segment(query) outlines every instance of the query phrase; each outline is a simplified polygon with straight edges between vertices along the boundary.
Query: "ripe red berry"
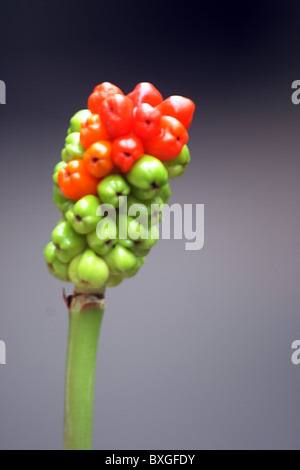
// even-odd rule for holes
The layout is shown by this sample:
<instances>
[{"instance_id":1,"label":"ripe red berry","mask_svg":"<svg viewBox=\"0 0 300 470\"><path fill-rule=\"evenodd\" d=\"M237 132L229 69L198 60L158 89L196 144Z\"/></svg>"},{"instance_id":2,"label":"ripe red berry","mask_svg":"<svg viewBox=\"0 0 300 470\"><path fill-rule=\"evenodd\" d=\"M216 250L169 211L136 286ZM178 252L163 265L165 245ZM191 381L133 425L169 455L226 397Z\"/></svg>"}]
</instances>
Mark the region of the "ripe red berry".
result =
<instances>
[{"instance_id":1,"label":"ripe red berry","mask_svg":"<svg viewBox=\"0 0 300 470\"><path fill-rule=\"evenodd\" d=\"M147 103L143 103L134 109L133 132L137 135L143 140L151 138L159 134L161 129L161 114L158 109L153 107Z\"/></svg>"},{"instance_id":2,"label":"ripe red berry","mask_svg":"<svg viewBox=\"0 0 300 470\"><path fill-rule=\"evenodd\" d=\"M84 148L87 149L94 143L98 141L107 140L109 139L109 135L107 130L103 122L98 114L92 114L85 123L81 124L80 141Z\"/></svg>"},{"instance_id":3,"label":"ripe red berry","mask_svg":"<svg viewBox=\"0 0 300 470\"><path fill-rule=\"evenodd\" d=\"M181 96L174 95L169 97L157 106L157 109L159 109L162 115L170 116L175 118L181 122L187 130L192 122L193 114L195 109L195 105L192 100Z\"/></svg>"},{"instance_id":4,"label":"ripe red berry","mask_svg":"<svg viewBox=\"0 0 300 470\"><path fill-rule=\"evenodd\" d=\"M162 116L161 121L161 131L159 135L152 138L144 142L145 152L163 161L169 160L178 156L184 146L188 140L188 134L184 126L176 119L172 117L168 116Z\"/></svg>"},{"instance_id":5,"label":"ripe red berry","mask_svg":"<svg viewBox=\"0 0 300 470\"><path fill-rule=\"evenodd\" d=\"M65 167L59 170L57 177L60 189L64 196L72 200L78 200L87 195L97 195L97 187L100 180L91 175L88 170L85 162L81 159L74 159L68 163Z\"/></svg>"},{"instance_id":6,"label":"ripe red berry","mask_svg":"<svg viewBox=\"0 0 300 470\"><path fill-rule=\"evenodd\" d=\"M160 104L164 100L161 94L151 83L143 82L138 84L132 92L127 95L133 102L136 107L142 103L147 103L154 107Z\"/></svg>"},{"instance_id":7,"label":"ripe red berry","mask_svg":"<svg viewBox=\"0 0 300 470\"><path fill-rule=\"evenodd\" d=\"M99 114L100 106L101 102L109 96L116 94L123 94L121 90L116 86L109 82L103 82L95 87L93 92L90 96L88 100L88 109L94 114Z\"/></svg>"},{"instance_id":8,"label":"ripe red berry","mask_svg":"<svg viewBox=\"0 0 300 470\"><path fill-rule=\"evenodd\" d=\"M134 106L130 98L120 94L115 94L109 96L101 102L99 111L102 119L105 124L109 134L112 138L116 138L120 136L128 134L131 131L133 123L133 110Z\"/></svg>"},{"instance_id":9,"label":"ripe red berry","mask_svg":"<svg viewBox=\"0 0 300 470\"><path fill-rule=\"evenodd\" d=\"M112 148L112 160L115 165L120 168L123 173L128 172L134 163L136 161L144 155L144 150L142 142L136 135L130 134L132 135L123 136L118 138L113 141Z\"/></svg>"},{"instance_id":10,"label":"ripe red berry","mask_svg":"<svg viewBox=\"0 0 300 470\"><path fill-rule=\"evenodd\" d=\"M103 97L104 98L105 98L109 95L118 93L119 94L123 94L123 93L120 88L113 84L109 82L102 82L102 83L98 85L94 88L94 92L95 91L102 93Z\"/></svg>"}]
</instances>

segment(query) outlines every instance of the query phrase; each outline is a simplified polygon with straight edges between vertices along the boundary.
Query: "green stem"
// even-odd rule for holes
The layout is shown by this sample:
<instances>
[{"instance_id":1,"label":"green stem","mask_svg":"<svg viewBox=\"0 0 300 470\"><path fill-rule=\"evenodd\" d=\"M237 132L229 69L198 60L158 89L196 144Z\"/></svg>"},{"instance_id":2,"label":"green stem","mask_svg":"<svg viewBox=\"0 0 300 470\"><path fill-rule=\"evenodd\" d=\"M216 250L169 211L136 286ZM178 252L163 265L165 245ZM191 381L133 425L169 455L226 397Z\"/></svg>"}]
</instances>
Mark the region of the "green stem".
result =
<instances>
[{"instance_id":1,"label":"green stem","mask_svg":"<svg viewBox=\"0 0 300 470\"><path fill-rule=\"evenodd\" d=\"M92 450L94 392L96 360L99 336L105 305L104 301L97 296L85 294L72 296L68 299L69 305L69 333L67 359L66 374L65 397L65 413L64 450Z\"/></svg>"}]
</instances>

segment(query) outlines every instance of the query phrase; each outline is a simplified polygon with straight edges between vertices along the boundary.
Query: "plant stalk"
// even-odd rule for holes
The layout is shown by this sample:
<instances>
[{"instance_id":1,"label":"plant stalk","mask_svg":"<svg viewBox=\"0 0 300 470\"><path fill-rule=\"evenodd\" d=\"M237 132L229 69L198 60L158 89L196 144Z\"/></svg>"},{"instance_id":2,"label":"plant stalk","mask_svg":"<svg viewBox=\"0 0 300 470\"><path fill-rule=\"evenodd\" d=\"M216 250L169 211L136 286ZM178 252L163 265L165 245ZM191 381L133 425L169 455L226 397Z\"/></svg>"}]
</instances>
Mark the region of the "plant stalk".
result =
<instances>
[{"instance_id":1,"label":"plant stalk","mask_svg":"<svg viewBox=\"0 0 300 470\"><path fill-rule=\"evenodd\" d=\"M81 294L76 294L65 299L68 305L69 311L69 331L66 372L65 395L64 443L64 450L92 450L94 397L95 373L98 343L101 325L105 307L105 303L103 299L103 295Z\"/></svg>"}]
</instances>

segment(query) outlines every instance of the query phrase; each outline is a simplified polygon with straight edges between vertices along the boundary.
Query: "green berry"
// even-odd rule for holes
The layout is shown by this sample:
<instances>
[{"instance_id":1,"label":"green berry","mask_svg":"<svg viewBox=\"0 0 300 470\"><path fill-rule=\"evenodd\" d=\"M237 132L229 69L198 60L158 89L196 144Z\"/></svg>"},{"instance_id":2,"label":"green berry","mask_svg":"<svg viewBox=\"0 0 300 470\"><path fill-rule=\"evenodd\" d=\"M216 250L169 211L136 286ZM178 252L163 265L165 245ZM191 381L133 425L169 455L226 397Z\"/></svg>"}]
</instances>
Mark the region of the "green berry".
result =
<instances>
[{"instance_id":1,"label":"green berry","mask_svg":"<svg viewBox=\"0 0 300 470\"><path fill-rule=\"evenodd\" d=\"M55 277L63 281L68 282L70 281L68 274L68 265L64 263L63 263L58 259L56 255L57 251L55 246L52 241L45 247L44 252L44 256L46 260L48 269L51 274Z\"/></svg>"},{"instance_id":2,"label":"green berry","mask_svg":"<svg viewBox=\"0 0 300 470\"><path fill-rule=\"evenodd\" d=\"M168 174L166 169L164 165L161 161L154 157L149 155L145 155L136 161L130 170L126 175L127 180L134 186L138 188L147 190L151 189L153 190L161 188L168 180Z\"/></svg>"},{"instance_id":3,"label":"green berry","mask_svg":"<svg viewBox=\"0 0 300 470\"><path fill-rule=\"evenodd\" d=\"M172 193L171 189L171 185L169 183L165 183L167 184L163 185L158 194L158 196L162 199L163 203L168 203L168 201Z\"/></svg>"},{"instance_id":4,"label":"green berry","mask_svg":"<svg viewBox=\"0 0 300 470\"><path fill-rule=\"evenodd\" d=\"M118 285L124 280L124 276L123 276L120 274L112 274L112 272L109 276L108 280L106 284L107 287L114 287Z\"/></svg>"},{"instance_id":5,"label":"green berry","mask_svg":"<svg viewBox=\"0 0 300 470\"><path fill-rule=\"evenodd\" d=\"M81 254L79 254L72 259L68 266L68 274L71 281L72 282L76 285L74 286L79 286L81 282L77 274L77 269L79 262L81 258Z\"/></svg>"},{"instance_id":6,"label":"green berry","mask_svg":"<svg viewBox=\"0 0 300 470\"><path fill-rule=\"evenodd\" d=\"M132 269L136 266L137 260L136 256L130 251L126 248L118 244L114 247L103 257L109 267L111 273L118 274L124 274Z\"/></svg>"},{"instance_id":7,"label":"green berry","mask_svg":"<svg viewBox=\"0 0 300 470\"><path fill-rule=\"evenodd\" d=\"M64 213L71 209L74 205L75 201L69 199L64 196L59 187L58 184L54 184L53 189L53 201L59 211Z\"/></svg>"},{"instance_id":8,"label":"green berry","mask_svg":"<svg viewBox=\"0 0 300 470\"><path fill-rule=\"evenodd\" d=\"M87 242L90 248L95 251L95 253L101 256L106 254L117 244L117 240L111 239L110 239L108 235L105 239L100 239L97 234L96 230L87 235Z\"/></svg>"},{"instance_id":9,"label":"green berry","mask_svg":"<svg viewBox=\"0 0 300 470\"><path fill-rule=\"evenodd\" d=\"M138 260L137 261L136 266L126 273L126 278L129 278L135 276L138 272L144 263L145 261L145 257L140 257L136 259Z\"/></svg>"},{"instance_id":10,"label":"green berry","mask_svg":"<svg viewBox=\"0 0 300 470\"><path fill-rule=\"evenodd\" d=\"M71 259L83 251L86 245L85 238L78 234L72 227L69 221L65 220L61 220L58 224L52 233L52 239L54 244L56 248L56 255L59 260L64 263L69 263Z\"/></svg>"},{"instance_id":11,"label":"green berry","mask_svg":"<svg viewBox=\"0 0 300 470\"><path fill-rule=\"evenodd\" d=\"M132 195L136 198L142 201L152 199L157 195L159 190L157 189L143 189L133 186L132 189Z\"/></svg>"},{"instance_id":12,"label":"green berry","mask_svg":"<svg viewBox=\"0 0 300 470\"><path fill-rule=\"evenodd\" d=\"M167 169L169 178L175 178L183 174L185 171L190 161L190 153L187 145L184 145L180 154L175 158L164 162L166 169Z\"/></svg>"},{"instance_id":13,"label":"green berry","mask_svg":"<svg viewBox=\"0 0 300 470\"><path fill-rule=\"evenodd\" d=\"M82 158L85 151L84 147L81 145L80 140L80 133L78 132L74 132L67 135L67 136L65 140L65 146L61 153L62 160L67 163L72 160L75 159L80 159Z\"/></svg>"},{"instance_id":14,"label":"green berry","mask_svg":"<svg viewBox=\"0 0 300 470\"><path fill-rule=\"evenodd\" d=\"M97 215L97 210L100 204L100 199L93 195L88 195L83 197L75 203L73 207L66 214L66 218L72 225L73 229L77 232L81 234L87 234L95 230L97 225L102 217Z\"/></svg>"},{"instance_id":15,"label":"green berry","mask_svg":"<svg viewBox=\"0 0 300 470\"><path fill-rule=\"evenodd\" d=\"M125 216L126 218L124 226L124 234L127 238L121 238L119 233L118 243L126 248L131 249L133 248L136 241L147 237L147 230L144 225L134 218L129 216ZM121 217L119 217L118 222L122 223ZM122 229L123 232L123 226Z\"/></svg>"},{"instance_id":16,"label":"green berry","mask_svg":"<svg viewBox=\"0 0 300 470\"><path fill-rule=\"evenodd\" d=\"M109 277L109 270L107 264L102 258L95 254L93 250L87 249L81 254L75 257L70 263L68 272L71 280L77 287L86 292L90 292L102 289L105 285Z\"/></svg>"},{"instance_id":17,"label":"green berry","mask_svg":"<svg viewBox=\"0 0 300 470\"><path fill-rule=\"evenodd\" d=\"M131 250L138 257L144 257L149 253L151 249L157 242L159 238L159 233L155 225L148 230L147 238L141 238L135 241Z\"/></svg>"},{"instance_id":18,"label":"green berry","mask_svg":"<svg viewBox=\"0 0 300 470\"><path fill-rule=\"evenodd\" d=\"M66 163L63 161L59 161L61 162L57 163L54 169L52 178L54 183L56 184L58 183L57 178L58 172L66 166Z\"/></svg>"},{"instance_id":19,"label":"green berry","mask_svg":"<svg viewBox=\"0 0 300 470\"><path fill-rule=\"evenodd\" d=\"M76 132L80 132L81 128L81 123L87 122L86 121L91 114L91 113L92 112L87 109L83 109L75 113L71 119L70 120L70 126L68 130L68 134Z\"/></svg>"},{"instance_id":20,"label":"green berry","mask_svg":"<svg viewBox=\"0 0 300 470\"><path fill-rule=\"evenodd\" d=\"M137 218L138 217L142 224L146 225L147 226L149 222L149 210L148 201L141 201L135 197L131 194L130 194L127 200L127 213L130 214L130 218L131 217Z\"/></svg>"},{"instance_id":21,"label":"green berry","mask_svg":"<svg viewBox=\"0 0 300 470\"><path fill-rule=\"evenodd\" d=\"M113 174L115 175L110 175L101 180L98 186L98 192L101 202L105 204L110 204L116 208L120 207L119 206L119 198L122 196L128 196L130 192L130 187L122 176L117 174Z\"/></svg>"},{"instance_id":22,"label":"green berry","mask_svg":"<svg viewBox=\"0 0 300 470\"><path fill-rule=\"evenodd\" d=\"M134 211L139 212L138 218L140 218L143 222L145 219L145 225L151 224L152 225L156 225L161 219L161 215L163 208L163 201L161 197L157 195L153 199L145 201L141 201L130 195L127 200L128 210L129 212L129 208L134 205ZM146 218L148 214L148 218Z\"/></svg>"}]
</instances>

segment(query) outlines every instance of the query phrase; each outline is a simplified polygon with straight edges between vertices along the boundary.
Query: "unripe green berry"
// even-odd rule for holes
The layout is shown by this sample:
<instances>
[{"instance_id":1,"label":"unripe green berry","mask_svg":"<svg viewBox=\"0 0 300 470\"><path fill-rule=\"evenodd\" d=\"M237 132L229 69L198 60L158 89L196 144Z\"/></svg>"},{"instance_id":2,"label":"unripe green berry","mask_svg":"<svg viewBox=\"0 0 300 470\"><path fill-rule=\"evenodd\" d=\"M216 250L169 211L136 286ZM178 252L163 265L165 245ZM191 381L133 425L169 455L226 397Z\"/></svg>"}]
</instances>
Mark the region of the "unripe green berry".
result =
<instances>
[{"instance_id":1,"label":"unripe green berry","mask_svg":"<svg viewBox=\"0 0 300 470\"><path fill-rule=\"evenodd\" d=\"M111 273L118 274L124 274L132 269L136 266L137 260L136 256L130 251L124 247L118 244L110 250L107 254L103 256L104 259L108 265Z\"/></svg>"},{"instance_id":2,"label":"unripe green berry","mask_svg":"<svg viewBox=\"0 0 300 470\"><path fill-rule=\"evenodd\" d=\"M86 241L84 237L75 232L71 225L69 221L65 220L61 220L58 224L52 233L52 239L54 244L56 248L56 255L59 260L64 263L69 263L71 259L83 251L86 245Z\"/></svg>"},{"instance_id":3,"label":"unripe green berry","mask_svg":"<svg viewBox=\"0 0 300 470\"><path fill-rule=\"evenodd\" d=\"M145 257L140 257L136 259L138 260L137 261L136 266L126 273L126 278L134 277L137 274L144 263L145 261Z\"/></svg>"},{"instance_id":4,"label":"unripe green berry","mask_svg":"<svg viewBox=\"0 0 300 470\"><path fill-rule=\"evenodd\" d=\"M106 284L107 287L114 287L118 285L124 280L124 276L123 276L120 274L114 274L110 273L108 280Z\"/></svg>"},{"instance_id":5,"label":"unripe green berry","mask_svg":"<svg viewBox=\"0 0 300 470\"><path fill-rule=\"evenodd\" d=\"M52 181L56 184L58 183L57 178L58 172L66 166L66 163L63 161L61 161L57 163L53 171Z\"/></svg>"},{"instance_id":6,"label":"unripe green berry","mask_svg":"<svg viewBox=\"0 0 300 470\"><path fill-rule=\"evenodd\" d=\"M98 237L96 230L87 235L87 242L90 248L97 254L101 256L106 254L117 244L117 240L109 239L111 238L107 237L103 240Z\"/></svg>"},{"instance_id":7,"label":"unripe green berry","mask_svg":"<svg viewBox=\"0 0 300 470\"><path fill-rule=\"evenodd\" d=\"M126 233L124 230L125 239L120 237L120 234L118 234L118 243L126 248L131 249L133 248L136 241L147 237L147 231L146 227L135 218L129 216L125 216L126 218ZM121 216L118 219L119 224L122 223ZM125 229L125 223L124 226ZM122 229L123 231L123 226Z\"/></svg>"},{"instance_id":8,"label":"unripe green berry","mask_svg":"<svg viewBox=\"0 0 300 470\"><path fill-rule=\"evenodd\" d=\"M69 266L69 276L71 280L75 284L77 288L81 289L85 292L89 292L96 291L104 287L109 277L109 270L107 264L102 258L95 254L93 250L87 249L81 254L75 257L71 262Z\"/></svg>"},{"instance_id":9,"label":"unripe green berry","mask_svg":"<svg viewBox=\"0 0 300 470\"><path fill-rule=\"evenodd\" d=\"M57 251L55 245L51 242L45 247L44 252L44 256L46 260L48 269L50 273L51 274L55 277L61 280L66 282L70 282L70 280L68 274L68 265L64 263L63 263L57 258L56 253Z\"/></svg>"},{"instance_id":10,"label":"unripe green berry","mask_svg":"<svg viewBox=\"0 0 300 470\"><path fill-rule=\"evenodd\" d=\"M83 109L75 113L70 120L70 126L68 130L68 134L76 132L80 132L81 128L81 124L85 122L91 114L91 111L87 109Z\"/></svg>"},{"instance_id":11,"label":"unripe green berry","mask_svg":"<svg viewBox=\"0 0 300 470\"><path fill-rule=\"evenodd\" d=\"M132 189L132 194L133 196L141 201L145 201L151 199L152 199L158 194L159 190L160 189L151 189L153 188L147 189L143 189L133 186Z\"/></svg>"},{"instance_id":12,"label":"unripe green berry","mask_svg":"<svg viewBox=\"0 0 300 470\"><path fill-rule=\"evenodd\" d=\"M168 174L166 169L164 165L161 161L154 157L149 155L145 155L136 161L130 170L126 175L127 180L134 186L138 188L147 190L152 189L158 189L162 187L168 180Z\"/></svg>"},{"instance_id":13,"label":"unripe green berry","mask_svg":"<svg viewBox=\"0 0 300 470\"><path fill-rule=\"evenodd\" d=\"M148 230L148 238L142 238L138 240L135 241L134 244L132 248L132 252L138 257L145 257L149 253L151 249L157 242L159 238L159 234L158 230L155 225Z\"/></svg>"},{"instance_id":14,"label":"unripe green berry","mask_svg":"<svg viewBox=\"0 0 300 470\"><path fill-rule=\"evenodd\" d=\"M187 145L184 145L180 154L175 158L164 162L166 169L167 169L169 178L175 178L183 174L187 168L188 165L190 161L190 153Z\"/></svg>"},{"instance_id":15,"label":"unripe green berry","mask_svg":"<svg viewBox=\"0 0 300 470\"><path fill-rule=\"evenodd\" d=\"M160 190L158 194L158 195L162 200L163 203L167 204L172 193L171 186L169 183L166 183Z\"/></svg>"},{"instance_id":16,"label":"unripe green berry","mask_svg":"<svg viewBox=\"0 0 300 470\"><path fill-rule=\"evenodd\" d=\"M119 206L119 198L122 196L128 196L130 192L130 187L123 177L117 174L113 174L108 176L101 180L98 186L98 192L101 202L105 204L110 204L116 208L120 207Z\"/></svg>"},{"instance_id":17,"label":"unripe green berry","mask_svg":"<svg viewBox=\"0 0 300 470\"><path fill-rule=\"evenodd\" d=\"M57 184L54 184L53 189L53 201L59 211L64 213L71 209L74 205L75 201L69 199L64 196L59 187Z\"/></svg>"},{"instance_id":18,"label":"unripe green berry","mask_svg":"<svg viewBox=\"0 0 300 470\"><path fill-rule=\"evenodd\" d=\"M75 203L73 207L66 214L66 219L70 222L72 226L75 231L81 234L87 234L93 231L96 227L102 217L97 215L97 210L100 204L100 199L93 195L88 195L83 197Z\"/></svg>"},{"instance_id":19,"label":"unripe green berry","mask_svg":"<svg viewBox=\"0 0 300 470\"><path fill-rule=\"evenodd\" d=\"M67 163L74 159L80 159L82 158L85 151L84 147L81 145L80 140L80 133L78 132L75 132L68 134L65 140L65 146L61 153L62 160Z\"/></svg>"},{"instance_id":20,"label":"unripe green berry","mask_svg":"<svg viewBox=\"0 0 300 470\"><path fill-rule=\"evenodd\" d=\"M146 214L148 215L148 219L145 222L146 225L156 225L161 219L161 214L164 206L162 198L158 195L153 198L153 199L145 201L140 201L130 194L127 201L128 211L131 206L135 205L134 209L138 212L140 212L139 218L145 218Z\"/></svg>"}]
</instances>

